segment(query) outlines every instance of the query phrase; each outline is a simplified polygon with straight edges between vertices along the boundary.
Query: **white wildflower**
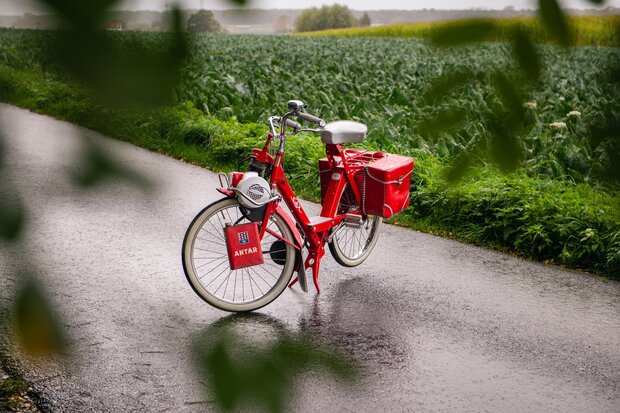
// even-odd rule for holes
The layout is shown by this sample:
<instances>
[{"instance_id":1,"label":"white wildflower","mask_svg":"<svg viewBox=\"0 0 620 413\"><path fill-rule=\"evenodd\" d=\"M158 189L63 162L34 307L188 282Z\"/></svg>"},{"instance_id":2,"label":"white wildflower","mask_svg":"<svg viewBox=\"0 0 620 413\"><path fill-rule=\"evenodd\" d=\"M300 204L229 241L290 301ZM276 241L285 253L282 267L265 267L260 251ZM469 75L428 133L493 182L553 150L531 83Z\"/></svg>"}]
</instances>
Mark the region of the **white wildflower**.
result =
<instances>
[{"instance_id":1,"label":"white wildflower","mask_svg":"<svg viewBox=\"0 0 620 413\"><path fill-rule=\"evenodd\" d=\"M584 238L587 239L588 239L595 235L594 229L588 228L584 231Z\"/></svg>"},{"instance_id":2,"label":"white wildflower","mask_svg":"<svg viewBox=\"0 0 620 413\"><path fill-rule=\"evenodd\" d=\"M560 98L559 96L559 101L565 101L565 97L561 96Z\"/></svg>"},{"instance_id":3,"label":"white wildflower","mask_svg":"<svg viewBox=\"0 0 620 413\"><path fill-rule=\"evenodd\" d=\"M581 116L581 112L573 110L574 111L570 111L567 115L569 117L579 117Z\"/></svg>"},{"instance_id":4,"label":"white wildflower","mask_svg":"<svg viewBox=\"0 0 620 413\"><path fill-rule=\"evenodd\" d=\"M533 109L537 107L537 103L533 101L527 101L529 102L524 102L522 106L525 108Z\"/></svg>"},{"instance_id":5,"label":"white wildflower","mask_svg":"<svg viewBox=\"0 0 620 413\"><path fill-rule=\"evenodd\" d=\"M553 123L549 123L550 128L551 127L561 129L559 128L564 128L566 127L566 123L564 122L551 122Z\"/></svg>"}]
</instances>

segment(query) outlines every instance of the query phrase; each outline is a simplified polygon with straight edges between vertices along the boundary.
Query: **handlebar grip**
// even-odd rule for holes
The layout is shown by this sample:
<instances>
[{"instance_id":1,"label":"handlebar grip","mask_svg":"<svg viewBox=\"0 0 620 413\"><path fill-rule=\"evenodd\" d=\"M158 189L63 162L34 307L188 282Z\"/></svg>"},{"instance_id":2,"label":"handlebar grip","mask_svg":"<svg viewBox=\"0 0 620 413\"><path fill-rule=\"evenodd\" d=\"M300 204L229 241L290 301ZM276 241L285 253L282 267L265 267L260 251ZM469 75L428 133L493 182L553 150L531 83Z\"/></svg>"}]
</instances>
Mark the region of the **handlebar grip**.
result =
<instances>
[{"instance_id":1,"label":"handlebar grip","mask_svg":"<svg viewBox=\"0 0 620 413\"><path fill-rule=\"evenodd\" d=\"M290 119L286 119L286 126L289 127L290 127L296 130L301 129L301 125L298 123Z\"/></svg>"},{"instance_id":2,"label":"handlebar grip","mask_svg":"<svg viewBox=\"0 0 620 413\"><path fill-rule=\"evenodd\" d=\"M312 115L305 113L298 113L297 117L307 121L315 123L317 125L322 128L326 125L326 122L322 119Z\"/></svg>"}]
</instances>

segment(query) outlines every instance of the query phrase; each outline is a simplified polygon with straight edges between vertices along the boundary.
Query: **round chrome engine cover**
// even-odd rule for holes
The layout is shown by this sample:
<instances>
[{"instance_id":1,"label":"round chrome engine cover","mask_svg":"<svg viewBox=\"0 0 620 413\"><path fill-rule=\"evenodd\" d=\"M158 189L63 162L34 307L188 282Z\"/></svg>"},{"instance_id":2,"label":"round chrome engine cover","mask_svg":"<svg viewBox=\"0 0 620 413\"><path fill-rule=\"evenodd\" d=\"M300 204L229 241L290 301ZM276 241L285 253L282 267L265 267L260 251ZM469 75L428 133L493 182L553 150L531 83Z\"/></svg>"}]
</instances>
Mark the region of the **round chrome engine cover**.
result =
<instances>
[{"instance_id":1,"label":"round chrome engine cover","mask_svg":"<svg viewBox=\"0 0 620 413\"><path fill-rule=\"evenodd\" d=\"M271 193L269 183L255 172L246 172L237 186L237 189L251 200L259 204L265 204L271 197ZM260 208L250 202L242 196L238 196L238 199L241 205L249 209Z\"/></svg>"}]
</instances>

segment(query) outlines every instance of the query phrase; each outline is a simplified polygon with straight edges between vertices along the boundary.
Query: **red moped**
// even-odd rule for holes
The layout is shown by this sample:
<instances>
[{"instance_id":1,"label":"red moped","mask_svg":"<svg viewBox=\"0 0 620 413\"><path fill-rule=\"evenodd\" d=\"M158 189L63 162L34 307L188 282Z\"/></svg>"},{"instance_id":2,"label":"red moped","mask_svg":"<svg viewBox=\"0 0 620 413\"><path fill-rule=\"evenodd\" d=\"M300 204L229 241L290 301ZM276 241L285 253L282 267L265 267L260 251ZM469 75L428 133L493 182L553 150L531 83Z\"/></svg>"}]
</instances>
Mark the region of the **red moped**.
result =
<instances>
[{"instance_id":1,"label":"red moped","mask_svg":"<svg viewBox=\"0 0 620 413\"><path fill-rule=\"evenodd\" d=\"M362 142L367 131L365 124L352 121L338 121L329 123L305 112L305 104L297 100L288 101L288 112L280 117L274 116L269 119L270 130L262 149L253 149L249 161L249 170L245 173L220 174L221 187L217 189L225 196L203 209L194 219L187 230L182 247L182 258L185 274L194 291L208 303L222 310L237 312L252 311L267 305L281 294L287 285L291 287L298 282L303 291L307 291L306 270L311 271L315 288L319 292L319 271L326 244L335 260L343 266L354 267L365 261L377 242L383 218L399 212L408 205L410 179L414 160L402 156L345 148L345 144ZM322 211L319 216L308 216L289 183L283 169L287 137L301 132L318 133L326 146L326 158L320 161ZM316 124L317 129L303 129L292 117ZM290 209L292 217L282 209L281 201Z\"/></svg>"}]
</instances>

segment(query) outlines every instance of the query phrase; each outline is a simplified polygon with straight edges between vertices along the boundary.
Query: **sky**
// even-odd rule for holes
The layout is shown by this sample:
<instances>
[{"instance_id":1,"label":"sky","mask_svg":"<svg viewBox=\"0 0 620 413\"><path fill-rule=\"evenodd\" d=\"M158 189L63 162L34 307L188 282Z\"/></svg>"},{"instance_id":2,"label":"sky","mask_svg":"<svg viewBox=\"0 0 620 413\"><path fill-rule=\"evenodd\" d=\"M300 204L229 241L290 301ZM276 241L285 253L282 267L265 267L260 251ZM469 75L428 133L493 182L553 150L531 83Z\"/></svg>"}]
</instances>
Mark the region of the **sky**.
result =
<instances>
[{"instance_id":1,"label":"sky","mask_svg":"<svg viewBox=\"0 0 620 413\"><path fill-rule=\"evenodd\" d=\"M354 10L401 9L467 9L472 8L501 9L507 6L511 6L517 9L534 9L538 1L534 0L380 0L301 0L297 1L285 0L248 0L248 6L256 8L266 8L301 9L335 3L344 4ZM224 9L234 7L230 1L222 0L120 0L117 9L134 10L164 10L167 4L180 3L184 8L199 9L202 3L205 9ZM36 0L0 0L0 15L9 15L22 14L26 12L39 13L43 11ZM594 8L593 4L585 0L558 0L564 8ZM620 8L620 0L607 0L602 7L611 6Z\"/></svg>"}]
</instances>

